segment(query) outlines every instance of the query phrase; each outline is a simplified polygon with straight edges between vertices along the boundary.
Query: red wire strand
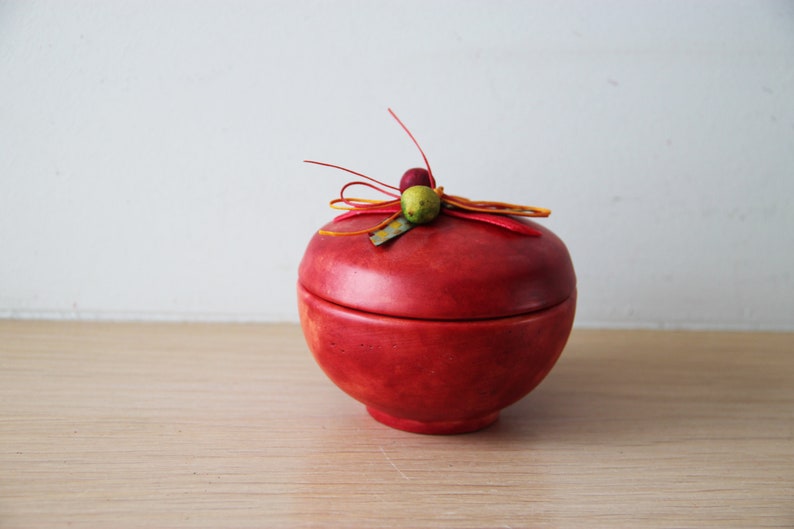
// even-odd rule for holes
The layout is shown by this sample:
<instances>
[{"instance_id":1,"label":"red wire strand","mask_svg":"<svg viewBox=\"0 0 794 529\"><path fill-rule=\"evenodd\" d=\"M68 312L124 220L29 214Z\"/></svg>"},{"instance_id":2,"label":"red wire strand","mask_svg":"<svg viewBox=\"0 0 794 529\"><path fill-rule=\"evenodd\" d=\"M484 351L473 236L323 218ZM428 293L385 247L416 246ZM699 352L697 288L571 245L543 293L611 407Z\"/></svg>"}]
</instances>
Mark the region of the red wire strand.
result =
<instances>
[{"instance_id":1,"label":"red wire strand","mask_svg":"<svg viewBox=\"0 0 794 529\"><path fill-rule=\"evenodd\" d=\"M336 165L328 163L310 160L304 160L305 163L307 163L333 168L338 169L367 179L377 184L387 188L399 191L399 187L397 187L387 184L376 179L366 175L341 166Z\"/></svg>"},{"instance_id":2,"label":"red wire strand","mask_svg":"<svg viewBox=\"0 0 794 529\"><path fill-rule=\"evenodd\" d=\"M430 183L429 187L434 188L436 187L436 182L435 180L427 158L423 150L417 140L406 126L397 116L390 107L388 111L391 115L398 123L408 135L418 149L423 159L428 172Z\"/></svg>"}]
</instances>

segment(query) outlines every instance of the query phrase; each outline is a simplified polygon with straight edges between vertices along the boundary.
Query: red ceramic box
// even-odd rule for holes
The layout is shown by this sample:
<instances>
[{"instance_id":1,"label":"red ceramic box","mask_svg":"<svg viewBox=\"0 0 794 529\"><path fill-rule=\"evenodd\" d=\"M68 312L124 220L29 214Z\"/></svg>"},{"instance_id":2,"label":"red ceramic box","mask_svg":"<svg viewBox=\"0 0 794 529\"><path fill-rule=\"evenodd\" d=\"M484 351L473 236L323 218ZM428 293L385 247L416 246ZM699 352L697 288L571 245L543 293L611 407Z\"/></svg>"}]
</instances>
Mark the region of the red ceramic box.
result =
<instances>
[{"instance_id":1,"label":"red ceramic box","mask_svg":"<svg viewBox=\"0 0 794 529\"><path fill-rule=\"evenodd\" d=\"M338 387L365 405L373 418L392 427L419 433L446 434L474 431L494 423L502 409L525 396L548 374L565 346L573 324L576 300L576 278L568 251L560 239L537 222L521 220L541 233L532 237L482 222L440 214L432 223L417 226L395 239L376 247L367 236L331 236L318 233L311 239L299 268L298 300L301 323L308 345L320 367ZM347 232L365 229L374 222L370 214L332 222L323 229Z\"/></svg>"}]
</instances>

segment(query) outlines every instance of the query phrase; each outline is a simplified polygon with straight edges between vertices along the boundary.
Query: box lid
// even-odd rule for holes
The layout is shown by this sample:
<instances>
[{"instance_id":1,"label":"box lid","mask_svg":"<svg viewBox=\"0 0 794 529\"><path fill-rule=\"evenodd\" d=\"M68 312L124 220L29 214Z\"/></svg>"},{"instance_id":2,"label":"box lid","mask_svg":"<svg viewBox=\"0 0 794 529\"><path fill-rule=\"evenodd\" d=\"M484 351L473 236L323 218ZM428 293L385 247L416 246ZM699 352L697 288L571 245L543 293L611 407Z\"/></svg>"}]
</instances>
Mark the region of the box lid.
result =
<instances>
[{"instance_id":1,"label":"box lid","mask_svg":"<svg viewBox=\"0 0 794 529\"><path fill-rule=\"evenodd\" d=\"M309 243L299 268L299 282L307 291L328 301L357 310L399 317L444 320L479 319L509 316L537 311L559 304L569 298L575 289L576 279L568 251L562 241L547 228L528 220L523 221L542 233L539 237L523 235L490 224L442 215L429 224L417 226L405 234L380 246L374 246L367 236L334 236L315 234ZM333 231L356 231L372 225L372 216L365 215L327 224L323 229Z\"/></svg>"}]
</instances>

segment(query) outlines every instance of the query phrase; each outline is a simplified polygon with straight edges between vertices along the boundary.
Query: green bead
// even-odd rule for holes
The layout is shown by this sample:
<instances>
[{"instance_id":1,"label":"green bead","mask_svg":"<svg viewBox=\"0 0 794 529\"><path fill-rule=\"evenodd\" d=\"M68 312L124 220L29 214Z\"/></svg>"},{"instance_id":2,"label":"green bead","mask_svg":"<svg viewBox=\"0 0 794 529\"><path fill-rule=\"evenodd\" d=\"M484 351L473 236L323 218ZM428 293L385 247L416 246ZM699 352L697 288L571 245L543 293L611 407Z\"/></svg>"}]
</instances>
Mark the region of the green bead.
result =
<instances>
[{"instance_id":1,"label":"green bead","mask_svg":"<svg viewBox=\"0 0 794 529\"><path fill-rule=\"evenodd\" d=\"M406 219L415 224L424 224L432 221L439 215L441 204L440 198L433 189L427 186L418 185L407 188L403 191L401 197L401 206L402 212Z\"/></svg>"}]
</instances>

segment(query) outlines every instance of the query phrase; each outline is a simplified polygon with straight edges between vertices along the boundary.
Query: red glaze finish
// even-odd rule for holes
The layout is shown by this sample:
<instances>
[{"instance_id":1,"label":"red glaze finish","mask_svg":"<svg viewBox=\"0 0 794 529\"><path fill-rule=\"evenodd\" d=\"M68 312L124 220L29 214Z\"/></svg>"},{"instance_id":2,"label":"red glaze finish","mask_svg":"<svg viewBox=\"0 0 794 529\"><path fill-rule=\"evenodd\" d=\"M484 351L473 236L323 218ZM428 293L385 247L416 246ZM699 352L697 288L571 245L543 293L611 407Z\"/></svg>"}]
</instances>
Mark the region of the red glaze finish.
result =
<instances>
[{"instance_id":1,"label":"red glaze finish","mask_svg":"<svg viewBox=\"0 0 794 529\"><path fill-rule=\"evenodd\" d=\"M500 410L525 396L548 374L566 344L574 319L576 299L575 275L565 246L552 232L534 223L529 223L543 233L541 237L522 236L492 225L442 215L429 225L420 226L377 248L364 236L338 237L315 235L308 246L299 270L298 304L305 340L321 368L338 387L364 404L375 419L396 428L418 433L447 434L470 432L487 426L498 418ZM373 224L373 216L367 215L327 225L325 229L350 232Z\"/></svg>"},{"instance_id":2,"label":"red glaze finish","mask_svg":"<svg viewBox=\"0 0 794 529\"><path fill-rule=\"evenodd\" d=\"M574 292L576 281L572 264L565 245L553 232L536 223L525 221L543 235L539 237L528 236L480 222L441 215L430 224L417 226L405 234L376 248L366 236L327 236L316 234L309 243L299 270L299 282L309 291L322 298L344 306L375 313L412 318L453 320L489 318L527 313L562 303ZM341 232L365 229L382 219L376 215L365 215L325 225L322 229Z\"/></svg>"},{"instance_id":3,"label":"red glaze finish","mask_svg":"<svg viewBox=\"0 0 794 529\"><path fill-rule=\"evenodd\" d=\"M356 311L322 300L299 286L299 312L306 340L317 362L331 380L352 397L365 404L376 419L393 427L415 432L440 434L461 433L480 429L495 421L500 410L522 398L538 384L552 368L567 341L574 318L575 295L557 306L531 314L486 320L466 321L412 320Z\"/></svg>"}]
</instances>

